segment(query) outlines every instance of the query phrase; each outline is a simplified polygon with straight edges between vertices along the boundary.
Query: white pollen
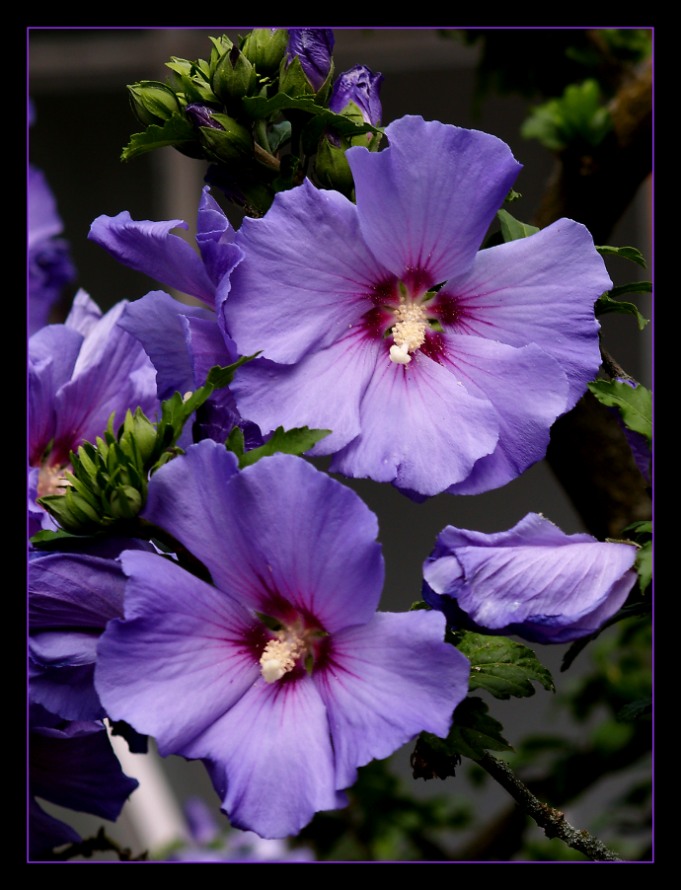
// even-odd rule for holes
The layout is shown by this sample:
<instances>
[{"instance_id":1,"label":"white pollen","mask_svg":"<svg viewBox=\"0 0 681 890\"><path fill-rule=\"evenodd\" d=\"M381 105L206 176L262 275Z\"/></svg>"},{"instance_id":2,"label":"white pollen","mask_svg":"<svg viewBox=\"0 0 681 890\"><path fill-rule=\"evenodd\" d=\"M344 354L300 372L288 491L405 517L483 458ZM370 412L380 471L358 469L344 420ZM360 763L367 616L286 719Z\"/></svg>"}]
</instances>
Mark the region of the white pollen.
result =
<instances>
[{"instance_id":1,"label":"white pollen","mask_svg":"<svg viewBox=\"0 0 681 890\"><path fill-rule=\"evenodd\" d=\"M280 632L279 638L271 640L266 645L260 658L261 674L266 683L273 683L280 679L294 668L297 659L301 654L304 647L302 641L296 636Z\"/></svg>"},{"instance_id":2,"label":"white pollen","mask_svg":"<svg viewBox=\"0 0 681 890\"><path fill-rule=\"evenodd\" d=\"M394 344L390 347L389 356L391 361L400 364L407 364L411 361L411 357L408 352L408 348L404 344L399 346Z\"/></svg>"},{"instance_id":3,"label":"white pollen","mask_svg":"<svg viewBox=\"0 0 681 890\"><path fill-rule=\"evenodd\" d=\"M392 328L391 333L394 345L390 348L390 358L394 363L407 364L410 360L410 354L417 350L423 345L428 325L425 312L422 306L414 303L401 302L394 310L395 323Z\"/></svg>"}]
</instances>

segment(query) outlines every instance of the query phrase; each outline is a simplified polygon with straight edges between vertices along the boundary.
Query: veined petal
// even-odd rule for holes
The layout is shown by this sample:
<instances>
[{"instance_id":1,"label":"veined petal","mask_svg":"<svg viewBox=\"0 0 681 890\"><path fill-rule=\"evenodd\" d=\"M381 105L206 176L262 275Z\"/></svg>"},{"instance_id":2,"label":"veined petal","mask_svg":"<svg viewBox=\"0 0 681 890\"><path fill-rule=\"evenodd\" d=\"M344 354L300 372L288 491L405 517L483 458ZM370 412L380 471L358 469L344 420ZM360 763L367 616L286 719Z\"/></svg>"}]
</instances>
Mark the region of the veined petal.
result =
<instances>
[{"instance_id":1,"label":"veined petal","mask_svg":"<svg viewBox=\"0 0 681 890\"><path fill-rule=\"evenodd\" d=\"M156 371L158 398L162 400L169 398L176 391L183 393L194 390L197 385L193 370L193 362L187 339L187 330L184 323L185 318L201 318L214 322L214 317L202 308L186 306L162 291L153 291L126 306L119 325L138 340L151 360Z\"/></svg>"},{"instance_id":2,"label":"veined petal","mask_svg":"<svg viewBox=\"0 0 681 890\"><path fill-rule=\"evenodd\" d=\"M533 344L520 348L511 347L503 343L474 336L444 334L445 347L443 360L470 393L489 400L497 413L499 426L499 441L493 453L479 459L467 478L447 489L451 494L473 494L499 487L513 480L533 464L544 457L548 446L551 424L566 410L568 399L568 381L565 373L557 361Z\"/></svg>"},{"instance_id":3,"label":"veined petal","mask_svg":"<svg viewBox=\"0 0 681 890\"><path fill-rule=\"evenodd\" d=\"M428 271L431 286L469 268L489 226L521 169L507 145L496 137L479 131L465 129L409 115L392 122L385 130L390 145L378 153L359 146L348 150L347 156L354 178L360 228L364 239L376 258L399 278L409 269Z\"/></svg>"},{"instance_id":4,"label":"veined petal","mask_svg":"<svg viewBox=\"0 0 681 890\"><path fill-rule=\"evenodd\" d=\"M287 429L305 426L333 431L310 450L312 455L328 454L343 447L360 433L360 402L376 365L377 351L359 330L347 335L328 348L311 354L294 365L281 365L265 360L255 360L240 368L230 387L237 401L241 414L257 423L264 432L282 426Z\"/></svg>"},{"instance_id":5,"label":"veined petal","mask_svg":"<svg viewBox=\"0 0 681 890\"><path fill-rule=\"evenodd\" d=\"M129 579L126 588L126 621L111 621L99 642L94 682L102 702L112 720L124 720L138 731L156 737L161 754L182 752L189 743L237 702L259 676L259 665L252 651L251 639L260 632L253 618L231 598L163 557L153 554L128 551L122 555L123 567Z\"/></svg>"},{"instance_id":6,"label":"veined petal","mask_svg":"<svg viewBox=\"0 0 681 890\"><path fill-rule=\"evenodd\" d=\"M384 343L375 346L383 354L367 387L360 406L361 434L334 456L330 470L356 477L367 477L426 495L433 495L466 478L475 462L495 449L499 430L497 413L488 400L471 395L450 371L421 353L415 353L412 362L406 366L389 361Z\"/></svg>"},{"instance_id":7,"label":"veined petal","mask_svg":"<svg viewBox=\"0 0 681 890\"><path fill-rule=\"evenodd\" d=\"M56 439L75 449L84 440L93 441L105 431L111 413L115 413L115 424L122 422L128 408L134 410L138 405L151 419L155 418L158 406L154 368L140 344L117 323L126 304L121 303L111 309L97 324L85 339L77 360L72 379L62 386L55 399L57 422Z\"/></svg>"},{"instance_id":8,"label":"veined petal","mask_svg":"<svg viewBox=\"0 0 681 890\"><path fill-rule=\"evenodd\" d=\"M469 661L454 647L444 642L445 617L435 612L415 611L401 614L377 613L369 624L347 629L334 636L329 662L312 675L327 708L333 741L337 787L344 788L354 783L357 768L376 758L383 759L423 730L446 737L454 709L468 692ZM433 676L438 676L438 683L432 683Z\"/></svg>"},{"instance_id":9,"label":"veined petal","mask_svg":"<svg viewBox=\"0 0 681 890\"><path fill-rule=\"evenodd\" d=\"M292 683L268 684L262 679L256 682L245 696L190 747L188 756L205 758L212 761L210 772L218 788L224 789L223 809L235 827L254 831L263 838L277 838L298 834L318 810L335 809L339 805L336 790L334 760L326 711L318 691L307 676Z\"/></svg>"},{"instance_id":10,"label":"veined petal","mask_svg":"<svg viewBox=\"0 0 681 890\"><path fill-rule=\"evenodd\" d=\"M197 218L197 232L196 239L207 274L214 286L217 286L223 277L229 274L242 258L242 251L234 244L235 232L221 207L210 194L209 186L205 186L202 191Z\"/></svg>"},{"instance_id":11,"label":"veined petal","mask_svg":"<svg viewBox=\"0 0 681 890\"><path fill-rule=\"evenodd\" d=\"M456 323L456 331L497 340L516 346L534 343L558 361L568 376L570 392L566 410L573 406L597 372L601 362L598 338L599 325L594 316L594 303L612 284L600 255L595 251L590 233L583 225L567 219L562 219L529 237L499 245L479 252L471 269L459 277L450 278L443 290L455 297L462 316Z\"/></svg>"},{"instance_id":12,"label":"veined petal","mask_svg":"<svg viewBox=\"0 0 681 890\"><path fill-rule=\"evenodd\" d=\"M204 441L188 449L186 454L163 467L152 477L144 517L166 529L204 563L217 586L246 607L272 615L293 609L313 617L327 632L369 620L379 600L383 582L383 561L377 540L377 520L355 493L318 471L302 459L287 455L272 455L226 480L224 466L231 455L216 443Z\"/></svg>"},{"instance_id":13,"label":"veined petal","mask_svg":"<svg viewBox=\"0 0 681 890\"><path fill-rule=\"evenodd\" d=\"M262 350L264 357L280 363L293 363L309 352L323 349L335 342L372 306L369 296L374 285L386 277L386 271L371 255L358 228L356 206L339 193L317 189L306 180L302 185L276 195L273 205L263 219L245 219L237 235L237 242L246 256L230 278L230 295L223 305L225 325L244 355Z\"/></svg>"},{"instance_id":14,"label":"veined petal","mask_svg":"<svg viewBox=\"0 0 681 890\"><path fill-rule=\"evenodd\" d=\"M134 221L128 212L124 211L112 217L103 215L96 218L91 225L88 238L101 246L116 259L130 268L147 275L156 281L213 305L215 285L209 277L201 257L184 239L170 233L177 228L187 229L189 225L184 220L152 221Z\"/></svg>"}]
</instances>

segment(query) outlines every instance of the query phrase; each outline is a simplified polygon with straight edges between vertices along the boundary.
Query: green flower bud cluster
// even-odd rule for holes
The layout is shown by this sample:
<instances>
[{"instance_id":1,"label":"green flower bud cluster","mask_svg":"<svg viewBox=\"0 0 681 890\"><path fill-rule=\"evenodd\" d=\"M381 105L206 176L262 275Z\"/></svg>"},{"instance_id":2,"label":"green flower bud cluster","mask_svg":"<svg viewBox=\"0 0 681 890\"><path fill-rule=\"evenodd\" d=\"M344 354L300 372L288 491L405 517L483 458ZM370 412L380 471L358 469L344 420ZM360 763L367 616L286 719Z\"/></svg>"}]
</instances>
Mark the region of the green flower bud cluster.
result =
<instances>
[{"instance_id":1,"label":"green flower bud cluster","mask_svg":"<svg viewBox=\"0 0 681 890\"><path fill-rule=\"evenodd\" d=\"M157 447L157 427L137 408L134 414L129 410L119 431L115 434L113 428L113 414L102 437L97 437L95 444L86 441L70 456L72 471L65 474L68 484L63 495L51 495L41 498L39 503L47 509L63 529L73 534L92 534L115 523L133 519L145 503L149 468Z\"/></svg>"},{"instance_id":2,"label":"green flower bud cluster","mask_svg":"<svg viewBox=\"0 0 681 890\"><path fill-rule=\"evenodd\" d=\"M76 453L70 452L71 470L64 473L67 484L63 494L47 495L38 500L66 532L76 535L93 535L114 525L129 529L146 501L149 477L159 468L182 451L176 444L186 423L216 389L229 385L236 370L256 356L241 357L232 365L212 368L203 386L183 396L178 392L161 404L161 417L156 423L149 420L139 407L133 412L128 409L123 423L116 432L113 427L114 415L110 417L106 431L92 443L84 442Z\"/></svg>"},{"instance_id":3,"label":"green flower bud cluster","mask_svg":"<svg viewBox=\"0 0 681 890\"><path fill-rule=\"evenodd\" d=\"M210 38L212 45L209 58L191 61L173 56L165 65L171 71L166 83L144 80L128 86L131 108L145 131L133 134L121 157L126 160L168 144L187 156L210 163L207 180L222 190L226 198L252 216L261 216L267 211L276 193L301 183L306 176L321 187L336 188L351 196L352 180L344 155L345 148L372 134L371 148L379 146L381 130L360 114L337 113L329 108L334 69L328 32L305 29L255 28L235 42L225 35ZM329 147L328 134L336 141Z\"/></svg>"}]
</instances>

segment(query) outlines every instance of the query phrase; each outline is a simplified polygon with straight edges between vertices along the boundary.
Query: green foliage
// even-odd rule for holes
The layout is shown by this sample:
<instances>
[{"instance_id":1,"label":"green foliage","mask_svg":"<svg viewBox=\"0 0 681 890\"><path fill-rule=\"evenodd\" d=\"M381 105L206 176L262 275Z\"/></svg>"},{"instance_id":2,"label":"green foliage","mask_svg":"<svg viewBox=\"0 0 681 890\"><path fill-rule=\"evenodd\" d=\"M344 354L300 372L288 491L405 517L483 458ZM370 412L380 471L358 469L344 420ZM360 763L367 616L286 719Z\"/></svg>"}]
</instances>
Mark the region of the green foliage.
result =
<instances>
[{"instance_id":1,"label":"green foliage","mask_svg":"<svg viewBox=\"0 0 681 890\"><path fill-rule=\"evenodd\" d=\"M648 444L652 443L652 392L641 385L632 387L625 383L618 381L597 380L588 384L589 389L599 402L609 407L617 408L627 428L644 436Z\"/></svg>"},{"instance_id":2,"label":"green foliage","mask_svg":"<svg viewBox=\"0 0 681 890\"><path fill-rule=\"evenodd\" d=\"M547 690L553 692L555 688L550 671L540 663L535 653L527 646L504 637L483 635L466 631L461 633L456 647L470 660L471 668L469 690L484 689L498 699L508 699L512 696L517 697L527 697L535 694L534 682L538 682Z\"/></svg>"},{"instance_id":3,"label":"green foliage","mask_svg":"<svg viewBox=\"0 0 681 890\"><path fill-rule=\"evenodd\" d=\"M501 234L504 242L507 242L527 237L539 231L539 228L519 221L510 214L507 210L500 209L496 215L500 223Z\"/></svg>"},{"instance_id":4,"label":"green foliage","mask_svg":"<svg viewBox=\"0 0 681 890\"><path fill-rule=\"evenodd\" d=\"M310 84L298 58L288 61L285 54L288 37L286 29L255 29L235 44L226 35L210 39L212 46L209 60L189 60L173 57L165 65L171 70L167 82L143 81L128 86L133 111L146 130L132 135L121 156L124 161L168 145L190 157L217 165L216 183L225 182L225 197L253 216L261 216L268 210L276 193L294 187L307 177L320 187L338 189L351 198L355 187L343 152L351 145L363 144L376 151L381 142L383 129L364 122L360 109L354 106L337 115L327 107L333 76L333 59L326 81L318 91ZM334 136L341 144L329 145L328 136Z\"/></svg>"},{"instance_id":5,"label":"green foliage","mask_svg":"<svg viewBox=\"0 0 681 890\"><path fill-rule=\"evenodd\" d=\"M318 813L309 826L303 829L295 840L297 844L314 846L318 861L429 861L450 859L449 852L440 846L439 838L444 831L448 837L452 832L469 824L473 815L470 805L457 797L434 796L424 799L412 796L392 770L390 760L376 760L359 769L357 782L347 792L350 806L334 811Z\"/></svg>"},{"instance_id":6,"label":"green foliage","mask_svg":"<svg viewBox=\"0 0 681 890\"><path fill-rule=\"evenodd\" d=\"M454 719L448 736L444 739L427 732L421 732L414 757L418 754L419 775L425 776L429 769L433 775L444 779L443 768L452 770L446 775L454 775L454 769L462 755L477 761L486 750L511 751L512 748L503 736L501 724L488 714L488 706L478 697L468 697L461 702L454 712Z\"/></svg>"},{"instance_id":7,"label":"green foliage","mask_svg":"<svg viewBox=\"0 0 681 890\"><path fill-rule=\"evenodd\" d=\"M639 575L639 586L642 593L646 592L652 582L652 521L640 521L630 525L624 529L624 534L628 534L639 546L636 563L636 567Z\"/></svg>"},{"instance_id":8,"label":"green foliage","mask_svg":"<svg viewBox=\"0 0 681 890\"><path fill-rule=\"evenodd\" d=\"M637 306L631 302L614 299L614 296L627 292L643 293L650 292L652 288L650 282L636 282L631 284L613 288L612 290L602 295L595 303L595 312L598 317L609 313L630 314L634 316L637 322L638 329L643 330L649 322L649 319L642 315Z\"/></svg>"},{"instance_id":9,"label":"green foliage","mask_svg":"<svg viewBox=\"0 0 681 890\"><path fill-rule=\"evenodd\" d=\"M263 445L245 452L243 432L236 426L232 431L226 443L227 448L238 456L240 470L253 464L263 457L269 456L276 453L283 453L297 455L302 455L310 449L319 441L330 434L331 430L311 429L307 427L297 428L285 431L283 427L278 427Z\"/></svg>"},{"instance_id":10,"label":"green foliage","mask_svg":"<svg viewBox=\"0 0 681 890\"><path fill-rule=\"evenodd\" d=\"M617 256L631 261L637 264L643 268L647 266L644 256L637 248L630 246L625 246L617 247L606 245L596 246L597 252L603 256Z\"/></svg>"},{"instance_id":11,"label":"green foliage","mask_svg":"<svg viewBox=\"0 0 681 890\"><path fill-rule=\"evenodd\" d=\"M537 139L547 148L554 151L561 151L569 147L577 151L589 150L598 147L613 126L608 109L602 102L601 90L597 81L593 79L588 79L579 84L570 84L560 98L556 98L536 107L521 127L521 133L524 137Z\"/></svg>"}]
</instances>

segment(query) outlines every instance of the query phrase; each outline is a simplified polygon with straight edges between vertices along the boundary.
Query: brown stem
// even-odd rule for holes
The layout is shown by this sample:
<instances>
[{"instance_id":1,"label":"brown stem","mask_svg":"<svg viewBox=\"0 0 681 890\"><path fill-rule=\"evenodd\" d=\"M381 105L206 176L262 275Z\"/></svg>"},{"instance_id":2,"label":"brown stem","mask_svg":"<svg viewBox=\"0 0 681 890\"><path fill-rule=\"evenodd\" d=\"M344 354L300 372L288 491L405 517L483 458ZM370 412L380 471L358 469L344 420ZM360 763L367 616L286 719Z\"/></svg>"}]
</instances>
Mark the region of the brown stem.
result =
<instances>
[{"instance_id":1,"label":"brown stem","mask_svg":"<svg viewBox=\"0 0 681 890\"><path fill-rule=\"evenodd\" d=\"M593 861L623 861L599 840L584 829L577 829L567 822L562 812L543 803L525 786L505 763L484 751L477 762L504 788L545 833L548 838L559 838L572 848L582 853Z\"/></svg>"}]
</instances>

